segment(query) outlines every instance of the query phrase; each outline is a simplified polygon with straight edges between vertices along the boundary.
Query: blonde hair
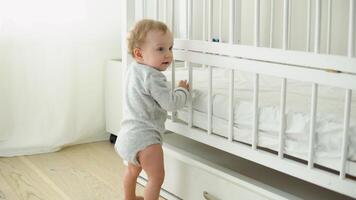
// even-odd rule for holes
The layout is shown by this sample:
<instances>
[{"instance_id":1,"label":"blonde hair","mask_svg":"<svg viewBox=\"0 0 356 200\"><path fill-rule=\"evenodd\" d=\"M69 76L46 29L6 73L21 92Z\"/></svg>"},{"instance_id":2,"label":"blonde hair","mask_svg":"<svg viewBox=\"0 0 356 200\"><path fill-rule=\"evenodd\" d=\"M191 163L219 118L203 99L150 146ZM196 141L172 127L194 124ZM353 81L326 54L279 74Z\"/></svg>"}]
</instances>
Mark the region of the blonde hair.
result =
<instances>
[{"instance_id":1,"label":"blonde hair","mask_svg":"<svg viewBox=\"0 0 356 200\"><path fill-rule=\"evenodd\" d=\"M128 53L130 53L134 58L134 55L133 50L138 47L139 47L144 43L148 32L153 30L157 30L162 31L165 35L165 33L170 30L168 29L167 25L162 22L149 19L145 19L138 21L133 28L129 33L127 40L128 44Z\"/></svg>"}]
</instances>

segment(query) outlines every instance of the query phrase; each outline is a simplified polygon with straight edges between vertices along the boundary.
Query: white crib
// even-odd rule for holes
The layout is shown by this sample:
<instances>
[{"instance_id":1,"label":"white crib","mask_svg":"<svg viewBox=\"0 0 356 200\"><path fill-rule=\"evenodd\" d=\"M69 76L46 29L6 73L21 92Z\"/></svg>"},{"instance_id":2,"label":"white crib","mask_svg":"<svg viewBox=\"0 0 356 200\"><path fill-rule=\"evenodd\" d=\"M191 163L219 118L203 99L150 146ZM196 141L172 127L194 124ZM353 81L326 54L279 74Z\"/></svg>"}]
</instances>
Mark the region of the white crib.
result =
<instances>
[{"instance_id":1,"label":"white crib","mask_svg":"<svg viewBox=\"0 0 356 200\"><path fill-rule=\"evenodd\" d=\"M166 75L172 83L172 90L178 79L184 78L189 80L194 97L189 106L183 110L171 114L165 127L170 131L253 162L356 199L356 133L355 106L356 100L352 98L352 91L356 89L356 60L354 56L355 40L355 1L309 0L300 1L284 0L257 0L253 1L235 0L221 0L217 1L207 0L194 1L154 0L122 0L122 51L127 53L126 40L127 32L134 22L142 18L154 18L166 22L177 36L174 42L174 56L176 61ZM305 10L305 24L293 23L298 9ZM123 53L122 61L124 67L130 62L127 54ZM310 100L309 104L299 100L300 95ZM300 27L304 27L303 37L296 37L300 32ZM253 22L250 27L246 25L246 21ZM252 34L253 40L245 39ZM318 105L323 102L330 107ZM342 26L346 15L347 23ZM344 13L341 18L337 13Z\"/></svg>"}]
</instances>

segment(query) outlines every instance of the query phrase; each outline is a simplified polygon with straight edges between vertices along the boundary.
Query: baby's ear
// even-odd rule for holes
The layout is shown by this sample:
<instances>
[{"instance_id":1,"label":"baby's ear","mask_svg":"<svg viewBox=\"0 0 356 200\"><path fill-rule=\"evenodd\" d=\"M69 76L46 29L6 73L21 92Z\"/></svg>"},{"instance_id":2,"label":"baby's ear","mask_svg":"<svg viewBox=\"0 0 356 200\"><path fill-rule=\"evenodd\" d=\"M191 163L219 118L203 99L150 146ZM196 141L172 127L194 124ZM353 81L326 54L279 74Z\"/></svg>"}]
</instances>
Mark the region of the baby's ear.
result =
<instances>
[{"instance_id":1,"label":"baby's ear","mask_svg":"<svg viewBox=\"0 0 356 200\"><path fill-rule=\"evenodd\" d=\"M139 48L134 48L133 50L134 58L139 60L142 61L143 59L142 54L142 50Z\"/></svg>"}]
</instances>

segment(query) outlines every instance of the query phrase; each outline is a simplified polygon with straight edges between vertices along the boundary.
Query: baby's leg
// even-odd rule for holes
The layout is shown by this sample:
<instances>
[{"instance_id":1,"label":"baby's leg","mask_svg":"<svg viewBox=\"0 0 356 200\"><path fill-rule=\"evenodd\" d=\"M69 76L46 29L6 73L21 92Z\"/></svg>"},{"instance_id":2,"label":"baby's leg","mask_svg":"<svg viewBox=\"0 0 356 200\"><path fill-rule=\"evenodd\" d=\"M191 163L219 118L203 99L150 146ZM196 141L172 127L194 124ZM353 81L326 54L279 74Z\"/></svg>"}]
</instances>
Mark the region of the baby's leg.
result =
<instances>
[{"instance_id":1,"label":"baby's leg","mask_svg":"<svg viewBox=\"0 0 356 200\"><path fill-rule=\"evenodd\" d=\"M148 177L148 182L146 186L144 196L144 200L158 200L161 187L162 184L164 180L164 169L163 152L161 144L155 144L149 146L145 149L139 152L139 159L141 166L146 173Z\"/></svg>"},{"instance_id":2,"label":"baby's leg","mask_svg":"<svg viewBox=\"0 0 356 200\"><path fill-rule=\"evenodd\" d=\"M135 194L136 188L136 184L137 178L140 173L142 169L140 166L137 166L130 163L128 163L128 166L124 174L124 182L123 180L124 186L124 190L125 200L133 200L140 199L139 197L136 197L136 192ZM142 197L140 198L143 199Z\"/></svg>"}]
</instances>

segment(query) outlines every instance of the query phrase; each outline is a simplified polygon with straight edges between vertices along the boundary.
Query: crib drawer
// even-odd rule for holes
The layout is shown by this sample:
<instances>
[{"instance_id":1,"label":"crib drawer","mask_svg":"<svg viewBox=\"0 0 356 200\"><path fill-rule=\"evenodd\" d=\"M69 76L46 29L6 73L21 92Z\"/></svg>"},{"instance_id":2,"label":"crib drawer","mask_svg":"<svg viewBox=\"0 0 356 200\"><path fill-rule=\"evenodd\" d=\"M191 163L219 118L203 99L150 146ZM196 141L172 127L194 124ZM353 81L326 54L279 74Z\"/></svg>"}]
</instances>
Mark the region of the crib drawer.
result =
<instances>
[{"instance_id":1,"label":"crib drawer","mask_svg":"<svg viewBox=\"0 0 356 200\"><path fill-rule=\"evenodd\" d=\"M196 166L190 165L175 158L168 153L166 153L165 163L166 165L166 178L163 187L166 190L172 193L182 199L187 200L198 200L202 199L211 200L234 200L232 199L256 200L269 199L261 194L255 191L253 191L242 186L225 179L221 177Z\"/></svg>"},{"instance_id":2,"label":"crib drawer","mask_svg":"<svg viewBox=\"0 0 356 200\"><path fill-rule=\"evenodd\" d=\"M165 170L166 172L165 181L163 185L164 193L173 194L170 196L164 196L169 200L173 199L196 200L233 200L237 199L252 200L270 199L281 200L299 200L300 198L290 193L250 177L243 173L252 169L253 174L262 175L255 168L250 165L244 164L243 160L228 156L226 153L178 135L176 134L166 134L163 138L164 143L163 148L164 148Z\"/></svg>"}]
</instances>

